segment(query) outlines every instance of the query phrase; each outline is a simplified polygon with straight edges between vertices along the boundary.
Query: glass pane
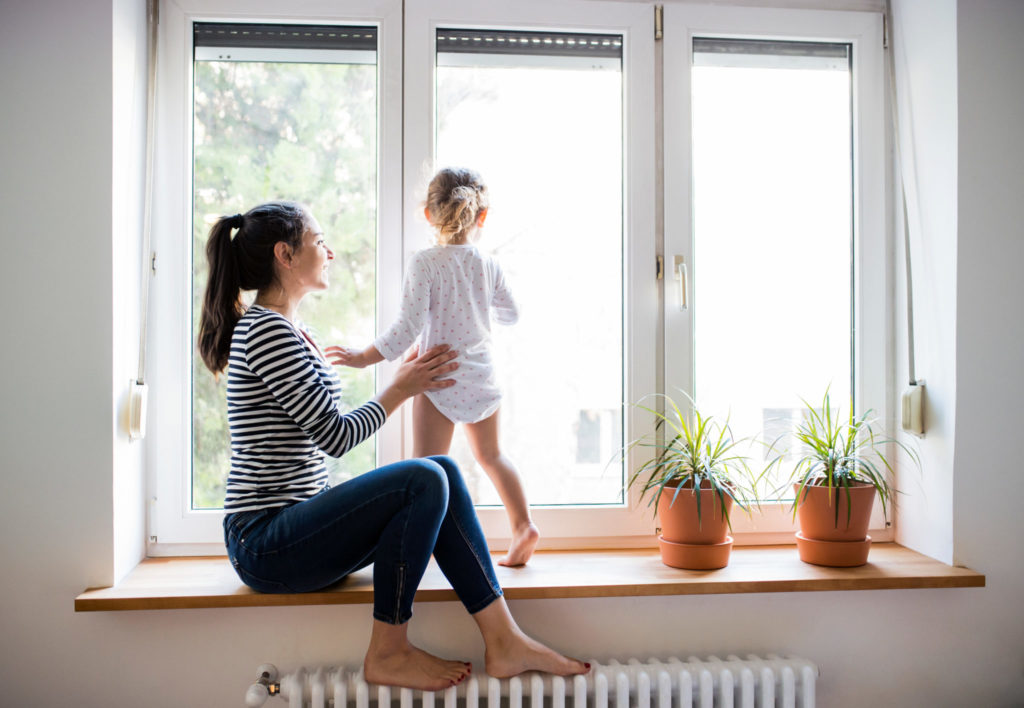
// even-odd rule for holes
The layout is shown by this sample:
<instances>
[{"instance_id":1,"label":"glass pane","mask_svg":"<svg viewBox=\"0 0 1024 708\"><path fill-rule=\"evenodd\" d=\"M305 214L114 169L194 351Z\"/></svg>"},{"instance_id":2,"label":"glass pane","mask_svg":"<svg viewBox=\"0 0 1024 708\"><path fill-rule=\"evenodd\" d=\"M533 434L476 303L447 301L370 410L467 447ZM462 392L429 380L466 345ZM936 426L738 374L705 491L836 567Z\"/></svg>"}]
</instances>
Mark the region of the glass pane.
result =
<instances>
[{"instance_id":1,"label":"glass pane","mask_svg":"<svg viewBox=\"0 0 1024 708\"><path fill-rule=\"evenodd\" d=\"M621 59L586 61L578 57L477 56L464 54L453 65L437 67L437 165L467 166L479 171L490 189L491 207L479 246L499 258L522 311L519 322L511 327L493 326L494 359L504 395L500 414L503 451L514 461L524 479L528 501L534 505L613 504L622 502L623 472L620 464L610 462L622 443L623 361L623 144ZM452 452L466 471L468 482L477 504L500 504L496 491L472 457L460 428ZM423 246L429 245L429 234L423 225Z\"/></svg>"},{"instance_id":2,"label":"glass pane","mask_svg":"<svg viewBox=\"0 0 1024 708\"><path fill-rule=\"evenodd\" d=\"M319 221L336 256L328 291L307 296L301 314L322 344L373 340L376 281L377 80L375 64L196 61L194 87L194 166L192 322L194 342L207 272L205 244L210 226L219 216L243 211L260 202L283 198L307 204ZM221 508L230 461L224 376L217 382L193 351L192 402L192 506L196 509ZM332 484L376 466L373 437L339 459L327 459ZM374 394L373 370L340 369L346 407L361 404Z\"/></svg>"},{"instance_id":3,"label":"glass pane","mask_svg":"<svg viewBox=\"0 0 1024 708\"><path fill-rule=\"evenodd\" d=\"M773 441L802 416L803 400L819 405L828 386L832 402L848 411L852 387L852 209L851 80L848 60L751 55L738 59L727 54L695 54L693 77L694 262L692 271L696 400L703 410L722 420L728 415L735 436ZM764 448L754 448L755 459L765 458Z\"/></svg>"}]
</instances>

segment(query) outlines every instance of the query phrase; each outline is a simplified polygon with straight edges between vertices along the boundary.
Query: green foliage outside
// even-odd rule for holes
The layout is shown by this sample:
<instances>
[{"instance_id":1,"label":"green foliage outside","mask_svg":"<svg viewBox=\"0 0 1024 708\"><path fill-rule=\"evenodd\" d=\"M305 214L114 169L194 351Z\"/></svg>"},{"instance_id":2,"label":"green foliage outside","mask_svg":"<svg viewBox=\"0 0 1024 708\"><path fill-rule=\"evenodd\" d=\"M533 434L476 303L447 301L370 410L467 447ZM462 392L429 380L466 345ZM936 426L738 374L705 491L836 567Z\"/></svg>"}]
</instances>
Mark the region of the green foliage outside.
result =
<instances>
[{"instance_id":1,"label":"green foliage outside","mask_svg":"<svg viewBox=\"0 0 1024 708\"><path fill-rule=\"evenodd\" d=\"M377 80L375 65L214 62L196 62L194 90L194 164L192 323L194 343L207 275L205 247L209 229L218 217L244 211L261 202L283 199L305 203L317 218L335 255L328 291L308 296L300 314L322 347L332 343L367 344L374 336L376 274ZM193 350L192 393L192 504L197 509L221 508L230 461L225 376L216 381ZM374 442L371 438L338 460L327 458L332 485L375 467ZM338 369L343 385L343 406L348 410L368 400L374 392L373 370Z\"/></svg>"}]
</instances>

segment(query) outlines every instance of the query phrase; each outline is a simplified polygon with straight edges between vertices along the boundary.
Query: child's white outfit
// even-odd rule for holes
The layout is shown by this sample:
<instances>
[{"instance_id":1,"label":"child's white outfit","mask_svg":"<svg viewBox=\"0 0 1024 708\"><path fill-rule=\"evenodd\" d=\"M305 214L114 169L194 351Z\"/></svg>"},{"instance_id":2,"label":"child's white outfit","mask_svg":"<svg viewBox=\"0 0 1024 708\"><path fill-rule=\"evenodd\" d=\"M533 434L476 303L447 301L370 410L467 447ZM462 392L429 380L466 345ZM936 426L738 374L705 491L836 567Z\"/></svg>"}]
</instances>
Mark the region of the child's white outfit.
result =
<instances>
[{"instance_id":1,"label":"child's white outfit","mask_svg":"<svg viewBox=\"0 0 1024 708\"><path fill-rule=\"evenodd\" d=\"M374 346L389 361L397 358L411 346L421 332L420 352L441 344L447 344L458 353L459 368L449 375L458 383L445 389L425 392L429 399L439 411L453 422L474 423L493 415L500 405L501 393L495 380L490 348L491 337L490 320L510 326L518 320L518 308L497 261L480 253L474 245L449 245L433 247L417 252L410 261L404 283L400 315L385 333L374 341Z\"/></svg>"}]
</instances>

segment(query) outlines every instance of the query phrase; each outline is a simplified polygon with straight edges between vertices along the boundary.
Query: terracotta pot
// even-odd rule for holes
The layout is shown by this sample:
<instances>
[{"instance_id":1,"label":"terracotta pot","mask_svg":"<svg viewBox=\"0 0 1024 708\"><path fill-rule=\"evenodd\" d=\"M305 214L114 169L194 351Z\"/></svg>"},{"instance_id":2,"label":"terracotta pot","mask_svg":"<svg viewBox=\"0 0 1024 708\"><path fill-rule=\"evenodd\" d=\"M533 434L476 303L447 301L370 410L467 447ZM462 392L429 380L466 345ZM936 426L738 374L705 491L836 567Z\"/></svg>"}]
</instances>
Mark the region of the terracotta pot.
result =
<instances>
[{"instance_id":1,"label":"terracotta pot","mask_svg":"<svg viewBox=\"0 0 1024 708\"><path fill-rule=\"evenodd\" d=\"M847 489L836 487L830 488L823 486L807 485L804 489L796 511L801 532L805 538L832 541L863 541L867 535L871 512L876 494L876 490L873 485L857 483ZM794 492L800 494L799 485L794 484Z\"/></svg>"},{"instance_id":2,"label":"terracotta pot","mask_svg":"<svg viewBox=\"0 0 1024 708\"><path fill-rule=\"evenodd\" d=\"M797 513L800 529L796 535L798 551L802 561L813 564L834 567L850 567L864 565L867 561L871 540L867 533L876 491L873 485L856 483L848 489L842 488L810 485L806 486L800 498ZM800 495L799 485L794 485L794 491Z\"/></svg>"},{"instance_id":3,"label":"terracotta pot","mask_svg":"<svg viewBox=\"0 0 1024 708\"><path fill-rule=\"evenodd\" d=\"M711 488L700 489L700 519L697 514L697 496L692 488L682 488L673 501L677 487L666 487L659 500L658 515L662 533L659 537L659 546L663 563L672 567L695 570L707 570L725 567L728 563L733 540L728 534L728 515L732 510L733 500L727 496L725 500L726 512L723 516L720 501Z\"/></svg>"},{"instance_id":4,"label":"terracotta pot","mask_svg":"<svg viewBox=\"0 0 1024 708\"><path fill-rule=\"evenodd\" d=\"M709 488L700 490L700 518L697 513L697 496L692 488L682 488L675 497L677 487L666 487L660 497L657 511L663 538L674 543L693 544L715 544L724 542L728 531L727 515L731 512L733 499L726 494L726 516L722 515L721 503L714 491Z\"/></svg>"}]
</instances>

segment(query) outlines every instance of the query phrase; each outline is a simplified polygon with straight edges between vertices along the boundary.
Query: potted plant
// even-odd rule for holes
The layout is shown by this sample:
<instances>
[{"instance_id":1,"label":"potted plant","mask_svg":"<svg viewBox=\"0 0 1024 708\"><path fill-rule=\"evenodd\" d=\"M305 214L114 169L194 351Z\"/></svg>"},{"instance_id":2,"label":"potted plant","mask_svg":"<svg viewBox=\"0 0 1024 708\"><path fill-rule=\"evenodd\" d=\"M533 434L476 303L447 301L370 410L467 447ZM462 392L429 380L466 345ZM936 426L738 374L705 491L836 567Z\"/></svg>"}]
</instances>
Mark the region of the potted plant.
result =
<instances>
[{"instance_id":1,"label":"potted plant","mask_svg":"<svg viewBox=\"0 0 1024 708\"><path fill-rule=\"evenodd\" d=\"M792 507L800 529L795 536L801 560L812 564L839 567L856 566L866 564L871 541L867 532L875 497L880 500L887 521L888 504L895 494L889 480L894 470L882 450L885 445L895 444L919 464L916 453L897 440L880 437L870 410L856 418L851 410L847 419L832 409L827 389L821 408L816 409L805 401L805 415L794 431L794 437L801 446L802 452L789 478L795 496Z\"/></svg>"},{"instance_id":2,"label":"potted plant","mask_svg":"<svg viewBox=\"0 0 1024 708\"><path fill-rule=\"evenodd\" d=\"M655 455L641 464L630 479L630 485L641 484L641 499L651 493L648 504L655 508L660 528L659 545L663 562L672 567L703 570L721 568L727 566L732 545L730 517L734 504L745 511L756 498L753 492L754 483L745 456L735 450L742 440L733 440L728 421L723 425L703 415L694 404L692 418L685 415L671 398L661 395L665 402L665 413L637 404L656 417L656 434L639 439L630 445L651 448ZM662 441L658 436L659 430L665 435Z\"/></svg>"}]
</instances>

